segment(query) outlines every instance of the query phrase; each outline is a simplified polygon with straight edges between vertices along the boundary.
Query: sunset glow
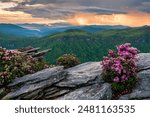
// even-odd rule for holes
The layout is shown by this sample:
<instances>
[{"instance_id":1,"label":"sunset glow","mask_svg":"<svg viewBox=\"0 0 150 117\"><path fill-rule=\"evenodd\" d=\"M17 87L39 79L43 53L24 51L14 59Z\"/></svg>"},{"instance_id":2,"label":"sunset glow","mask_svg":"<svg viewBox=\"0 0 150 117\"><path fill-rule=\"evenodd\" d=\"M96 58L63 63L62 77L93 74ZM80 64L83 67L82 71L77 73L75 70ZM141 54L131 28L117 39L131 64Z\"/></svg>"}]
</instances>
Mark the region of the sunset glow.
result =
<instances>
[{"instance_id":1,"label":"sunset glow","mask_svg":"<svg viewBox=\"0 0 150 117\"><path fill-rule=\"evenodd\" d=\"M30 14L18 11L14 12L8 11L0 10L0 23L9 23L13 24L20 23L27 23L32 24L30 23L43 24L48 24L61 22L65 22L66 21L62 20L57 19L59 20L54 20L46 18L42 18L34 17Z\"/></svg>"},{"instance_id":2,"label":"sunset glow","mask_svg":"<svg viewBox=\"0 0 150 117\"><path fill-rule=\"evenodd\" d=\"M39 0L11 0L3 1L5 0L1 1L0 2L0 23L9 23L13 24L20 23L27 23L32 24L30 23L41 24L48 24L50 25L54 23L64 23L74 25L123 25L136 27L137 26L150 25L150 11L149 6L150 2L147 2L147 0L144 0L140 2L128 0L124 1L123 0L118 3L118 0L111 0L114 2L110 3L110 0L94 0L92 3L91 0L87 0L83 3L82 0L71 0L73 1L65 0L60 0L63 2L59 2L59 0L54 1L44 0L39 1Z\"/></svg>"},{"instance_id":3,"label":"sunset glow","mask_svg":"<svg viewBox=\"0 0 150 117\"><path fill-rule=\"evenodd\" d=\"M71 18L66 21L74 25L95 25L93 24L98 25L122 25L133 26L133 27L137 26L150 25L150 14L142 12L133 11L126 14L120 14L104 15L100 15L92 13L76 13L76 15L72 18Z\"/></svg>"}]
</instances>

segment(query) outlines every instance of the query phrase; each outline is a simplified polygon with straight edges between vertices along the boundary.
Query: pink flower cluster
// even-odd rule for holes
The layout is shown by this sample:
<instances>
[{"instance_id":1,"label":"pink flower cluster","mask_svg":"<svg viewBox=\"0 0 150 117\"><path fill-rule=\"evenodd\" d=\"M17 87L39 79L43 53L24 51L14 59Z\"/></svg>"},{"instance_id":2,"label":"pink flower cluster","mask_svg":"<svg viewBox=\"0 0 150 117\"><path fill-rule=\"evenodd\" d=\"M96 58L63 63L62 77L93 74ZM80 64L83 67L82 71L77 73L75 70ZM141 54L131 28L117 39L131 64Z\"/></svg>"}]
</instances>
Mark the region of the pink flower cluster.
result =
<instances>
[{"instance_id":1,"label":"pink flower cluster","mask_svg":"<svg viewBox=\"0 0 150 117\"><path fill-rule=\"evenodd\" d=\"M6 78L8 75L8 73L6 72L0 72L0 77L2 78Z\"/></svg>"},{"instance_id":2,"label":"pink flower cluster","mask_svg":"<svg viewBox=\"0 0 150 117\"><path fill-rule=\"evenodd\" d=\"M125 43L125 44L118 46L117 45L118 55L126 59L136 59L135 56L138 52L139 54L139 50L136 48L131 47L131 44L129 43Z\"/></svg>"},{"instance_id":3,"label":"pink flower cluster","mask_svg":"<svg viewBox=\"0 0 150 117\"><path fill-rule=\"evenodd\" d=\"M45 69L45 67L49 68L48 64L45 64L47 63L43 61L39 61L31 56L27 55L26 55L23 53L19 51L15 50L8 50L5 48L1 48L0 46L0 87L7 84L8 83L13 79L21 77L24 75L34 73L37 71L44 69Z\"/></svg>"},{"instance_id":4,"label":"pink flower cluster","mask_svg":"<svg viewBox=\"0 0 150 117\"><path fill-rule=\"evenodd\" d=\"M19 53L19 51L13 50L6 50L3 55L2 59L5 61L9 61L13 59L15 57L13 56Z\"/></svg>"},{"instance_id":5,"label":"pink flower cluster","mask_svg":"<svg viewBox=\"0 0 150 117\"><path fill-rule=\"evenodd\" d=\"M106 76L111 73L111 77L110 79L114 82L122 82L127 80L132 77L136 76L137 70L138 70L137 66L135 62L136 60L137 62L138 58L136 58L136 56L139 52L139 50L130 46L132 45L129 43L125 43L125 44L117 46L117 52L112 51L114 50L109 50L108 55L107 57L104 57L104 59L101 64L102 64L103 71L105 76Z\"/></svg>"}]
</instances>

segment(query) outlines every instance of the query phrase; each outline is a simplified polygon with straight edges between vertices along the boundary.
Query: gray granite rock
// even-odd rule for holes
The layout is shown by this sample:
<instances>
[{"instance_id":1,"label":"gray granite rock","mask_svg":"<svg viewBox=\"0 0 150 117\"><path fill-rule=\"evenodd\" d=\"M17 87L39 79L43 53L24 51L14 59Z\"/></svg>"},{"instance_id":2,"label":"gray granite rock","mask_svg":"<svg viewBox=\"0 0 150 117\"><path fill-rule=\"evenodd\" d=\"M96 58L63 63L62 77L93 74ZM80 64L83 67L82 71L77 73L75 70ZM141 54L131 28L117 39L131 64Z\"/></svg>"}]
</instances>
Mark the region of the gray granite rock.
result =
<instances>
[{"instance_id":1,"label":"gray granite rock","mask_svg":"<svg viewBox=\"0 0 150 117\"><path fill-rule=\"evenodd\" d=\"M46 99L67 100L110 100L112 96L111 85L107 83L105 83L101 76L102 74L102 67L99 62L87 62L68 69L63 69L63 67L59 66L56 67L43 70L34 74L30 74L14 80L8 86L9 90L9 93L5 92L5 88L0 89L0 94L5 93L6 93L4 97L1 99L28 99L32 100L36 99ZM137 64L139 68L138 78L138 82L136 86L133 90L132 93L124 95L119 98L121 100L138 99L142 99L146 100L150 99L150 53L143 53L138 55L139 59L140 59L137 63Z\"/></svg>"},{"instance_id":2,"label":"gray granite rock","mask_svg":"<svg viewBox=\"0 0 150 117\"><path fill-rule=\"evenodd\" d=\"M133 90L131 94L124 95L119 98L120 99L126 100L129 99L146 99L150 98L150 68L149 70L145 70L138 73L138 83L137 83L135 88Z\"/></svg>"},{"instance_id":3,"label":"gray granite rock","mask_svg":"<svg viewBox=\"0 0 150 117\"><path fill-rule=\"evenodd\" d=\"M139 72L137 76L138 78L138 83L137 83L135 88L133 89L132 93L124 95L119 98L121 100L136 99L134 100L141 99L146 99L146 100L150 99L150 53L141 53L137 56L139 59L139 61L137 63L139 70Z\"/></svg>"},{"instance_id":4,"label":"gray granite rock","mask_svg":"<svg viewBox=\"0 0 150 117\"><path fill-rule=\"evenodd\" d=\"M53 67L55 68L46 69L31 75L27 75L21 78L19 78L15 80L10 84L9 85L13 90L13 91L9 93L4 97L2 98L5 99L14 99L21 98L19 97L26 94L26 96L31 94L29 93L38 94L38 92L36 91L40 89L41 91L48 87L49 87L54 84L60 81L65 78L66 74L66 73L63 69L63 67Z\"/></svg>"},{"instance_id":5,"label":"gray granite rock","mask_svg":"<svg viewBox=\"0 0 150 117\"><path fill-rule=\"evenodd\" d=\"M138 66L140 71L147 69L150 69L150 53L141 53L139 54L138 54L137 58L138 56L139 60L137 63Z\"/></svg>"},{"instance_id":6,"label":"gray granite rock","mask_svg":"<svg viewBox=\"0 0 150 117\"><path fill-rule=\"evenodd\" d=\"M56 87L51 87L53 88L50 87L48 88L43 91L45 94L45 96L48 96L56 93L60 91L60 89Z\"/></svg>"},{"instance_id":7,"label":"gray granite rock","mask_svg":"<svg viewBox=\"0 0 150 117\"><path fill-rule=\"evenodd\" d=\"M67 97L65 96L72 94L76 94L76 97L72 97L72 99L100 99L111 99L112 91L111 93L111 88L109 84L105 83L101 77L101 73L102 71L101 67L100 62L89 62L64 70L63 67L56 67L48 69L43 70L34 74L24 76L24 77L14 80L11 84L7 85L13 90L11 92L6 95L3 99L55 99L62 98L63 96ZM80 92L82 92L82 95L80 95ZM75 93L78 92L77 94Z\"/></svg>"},{"instance_id":8,"label":"gray granite rock","mask_svg":"<svg viewBox=\"0 0 150 117\"><path fill-rule=\"evenodd\" d=\"M130 94L127 94L120 97L119 100L149 100L150 98L150 91L134 91Z\"/></svg>"},{"instance_id":9,"label":"gray granite rock","mask_svg":"<svg viewBox=\"0 0 150 117\"><path fill-rule=\"evenodd\" d=\"M68 93L69 92L71 91L68 89L61 89L63 90L59 90L59 91L52 94L49 94L48 96L48 94L43 97L43 99L47 99L45 100L50 99L54 99L58 97L62 96Z\"/></svg>"},{"instance_id":10,"label":"gray granite rock","mask_svg":"<svg viewBox=\"0 0 150 117\"><path fill-rule=\"evenodd\" d=\"M144 91L142 90L146 91L150 91L150 68L149 70L145 70L138 73L138 82L135 89L133 90L139 90Z\"/></svg>"},{"instance_id":11,"label":"gray granite rock","mask_svg":"<svg viewBox=\"0 0 150 117\"><path fill-rule=\"evenodd\" d=\"M129 96L129 99L137 99L135 100L139 99L137 100L141 99L145 99L150 98L150 91L134 91L136 92L132 92Z\"/></svg>"},{"instance_id":12,"label":"gray granite rock","mask_svg":"<svg viewBox=\"0 0 150 117\"><path fill-rule=\"evenodd\" d=\"M42 82L47 80L51 80L51 84L53 84L53 81L55 84L55 80L52 79L58 79L56 78L63 79L59 77L66 75L65 74L67 73L63 70L63 67L61 66L58 67L57 67L45 69L41 71L34 74L30 74L14 80L13 81L12 83L7 86L11 87L15 86L19 85L18 86L26 84L34 84Z\"/></svg>"},{"instance_id":13,"label":"gray granite rock","mask_svg":"<svg viewBox=\"0 0 150 117\"><path fill-rule=\"evenodd\" d=\"M96 84L90 86L82 87L70 92L70 93L67 94L59 98L56 99L63 100L110 100L112 96L111 85L107 83L106 83L102 85Z\"/></svg>"},{"instance_id":14,"label":"gray granite rock","mask_svg":"<svg viewBox=\"0 0 150 117\"><path fill-rule=\"evenodd\" d=\"M125 94L127 95L122 95L120 98L119 96L119 100L129 100L129 94Z\"/></svg>"},{"instance_id":15,"label":"gray granite rock","mask_svg":"<svg viewBox=\"0 0 150 117\"><path fill-rule=\"evenodd\" d=\"M66 70L68 73L67 78L57 84L56 85L56 86L61 87L77 87L82 85L86 86L94 83L95 80L97 84L98 83L102 83L104 82L101 76L102 70L100 64L100 62L89 62L82 64L68 69Z\"/></svg>"},{"instance_id":16,"label":"gray granite rock","mask_svg":"<svg viewBox=\"0 0 150 117\"><path fill-rule=\"evenodd\" d=\"M28 94L24 94L17 97L16 99L21 99L19 100L23 99L21 100L26 100L30 99L31 100L39 99L43 96L41 94L42 90L40 89L38 90L36 90Z\"/></svg>"},{"instance_id":17,"label":"gray granite rock","mask_svg":"<svg viewBox=\"0 0 150 117\"><path fill-rule=\"evenodd\" d=\"M129 98L132 99L143 99L150 98L150 68L149 70L145 70L138 73L138 82L135 88L132 93L131 93Z\"/></svg>"}]
</instances>

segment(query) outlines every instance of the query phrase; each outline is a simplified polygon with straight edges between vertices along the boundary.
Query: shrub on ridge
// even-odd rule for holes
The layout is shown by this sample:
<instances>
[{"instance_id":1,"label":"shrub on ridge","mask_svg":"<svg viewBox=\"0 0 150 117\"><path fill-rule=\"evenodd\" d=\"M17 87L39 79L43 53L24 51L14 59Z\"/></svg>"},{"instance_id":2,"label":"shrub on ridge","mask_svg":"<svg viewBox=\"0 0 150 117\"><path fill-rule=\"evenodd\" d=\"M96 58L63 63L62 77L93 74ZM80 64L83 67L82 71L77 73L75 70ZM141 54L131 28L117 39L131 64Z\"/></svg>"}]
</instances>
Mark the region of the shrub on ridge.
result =
<instances>
[{"instance_id":1,"label":"shrub on ridge","mask_svg":"<svg viewBox=\"0 0 150 117\"><path fill-rule=\"evenodd\" d=\"M109 56L104 57L104 59L101 64L102 64L103 73L103 77L105 81L113 83L112 84L112 89L114 94L121 94L123 92L127 93L127 92L131 91L134 86L135 86L136 82L136 76L138 69L137 64L136 66L136 61L138 61L138 57L137 59L136 56L139 52L139 50L130 46L132 45L130 43L126 43L118 46L117 47L117 52L113 51L114 50L109 50L108 55Z\"/></svg>"},{"instance_id":2,"label":"shrub on ridge","mask_svg":"<svg viewBox=\"0 0 150 117\"><path fill-rule=\"evenodd\" d=\"M57 64L59 65L63 65L65 69L66 68L72 67L79 64L80 62L80 60L75 56L77 55L71 54L65 54L63 55L57 59Z\"/></svg>"},{"instance_id":3,"label":"shrub on ridge","mask_svg":"<svg viewBox=\"0 0 150 117\"><path fill-rule=\"evenodd\" d=\"M28 55L26 55L20 52L21 51L13 50L8 50L4 48L0 48L0 86L8 84L12 79L18 78L23 76L27 74L31 74L48 67L49 65L42 61L39 61Z\"/></svg>"}]
</instances>

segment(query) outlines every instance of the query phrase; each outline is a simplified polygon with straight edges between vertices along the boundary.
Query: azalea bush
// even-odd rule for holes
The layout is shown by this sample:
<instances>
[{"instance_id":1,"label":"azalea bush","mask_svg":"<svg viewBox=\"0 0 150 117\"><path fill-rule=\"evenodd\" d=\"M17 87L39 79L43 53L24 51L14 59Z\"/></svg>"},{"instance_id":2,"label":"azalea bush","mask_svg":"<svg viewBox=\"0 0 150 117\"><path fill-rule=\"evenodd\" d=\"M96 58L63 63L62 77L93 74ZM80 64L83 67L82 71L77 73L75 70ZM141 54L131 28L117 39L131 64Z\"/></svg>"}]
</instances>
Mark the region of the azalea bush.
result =
<instances>
[{"instance_id":1,"label":"azalea bush","mask_svg":"<svg viewBox=\"0 0 150 117\"><path fill-rule=\"evenodd\" d=\"M108 55L109 56L104 57L104 59L101 64L102 64L103 74L103 79L108 82L112 83L112 89L114 96L116 96L128 93L128 92L132 91L132 90L136 83L137 79L136 77L137 75L138 68L136 64L136 61L138 61L138 57L137 59L136 56L139 52L139 50L133 47L132 48L130 43L125 43L125 44L117 46L117 52L113 51L114 50L109 50Z\"/></svg>"},{"instance_id":2,"label":"azalea bush","mask_svg":"<svg viewBox=\"0 0 150 117\"><path fill-rule=\"evenodd\" d=\"M41 61L39 61L36 59L28 55L26 55L20 52L21 51L13 50L8 50L4 48L0 48L0 86L5 85L8 83L13 79L21 77L24 75L29 74L31 74L48 67L50 66L45 62Z\"/></svg>"},{"instance_id":3,"label":"azalea bush","mask_svg":"<svg viewBox=\"0 0 150 117\"><path fill-rule=\"evenodd\" d=\"M80 60L75 56L77 55L71 54L65 54L63 55L57 59L57 64L59 65L63 65L65 69L66 68L72 67L79 64L80 62Z\"/></svg>"}]
</instances>

